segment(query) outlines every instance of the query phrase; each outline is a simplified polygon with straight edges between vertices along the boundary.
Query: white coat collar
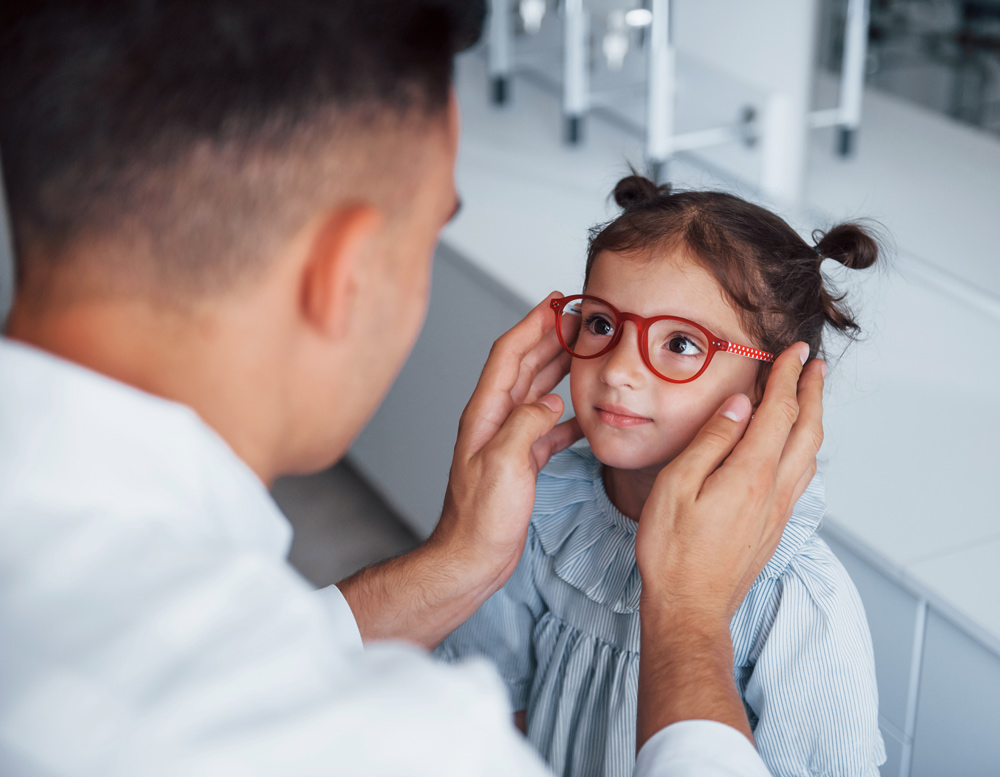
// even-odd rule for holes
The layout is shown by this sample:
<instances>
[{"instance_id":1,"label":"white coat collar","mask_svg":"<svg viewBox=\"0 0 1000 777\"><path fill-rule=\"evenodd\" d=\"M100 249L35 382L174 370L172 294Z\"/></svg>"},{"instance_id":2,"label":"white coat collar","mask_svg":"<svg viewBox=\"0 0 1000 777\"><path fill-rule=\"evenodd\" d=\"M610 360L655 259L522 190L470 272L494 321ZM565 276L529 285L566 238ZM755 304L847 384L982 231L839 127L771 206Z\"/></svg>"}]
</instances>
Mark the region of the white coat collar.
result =
<instances>
[{"instance_id":1,"label":"white coat collar","mask_svg":"<svg viewBox=\"0 0 1000 777\"><path fill-rule=\"evenodd\" d=\"M37 515L40 509L56 514L107 515L126 521L161 520L170 522L173 531L190 535L194 541L233 543L272 557L286 558L291 539L290 526L257 476L199 416L187 406L159 398L27 345L0 338L0 515L17 516L21 504L26 515Z\"/></svg>"}]
</instances>

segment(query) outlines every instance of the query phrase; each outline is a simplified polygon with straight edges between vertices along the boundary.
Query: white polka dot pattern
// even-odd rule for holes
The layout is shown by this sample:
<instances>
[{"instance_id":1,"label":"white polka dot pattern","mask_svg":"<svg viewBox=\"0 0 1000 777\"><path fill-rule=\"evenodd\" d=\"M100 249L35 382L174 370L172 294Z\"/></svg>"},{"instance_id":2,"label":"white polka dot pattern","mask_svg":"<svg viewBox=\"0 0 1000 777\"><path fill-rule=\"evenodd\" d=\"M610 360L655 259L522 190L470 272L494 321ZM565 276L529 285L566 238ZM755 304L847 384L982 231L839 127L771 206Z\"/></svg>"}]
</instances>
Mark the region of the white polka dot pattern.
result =
<instances>
[{"instance_id":1,"label":"white polka dot pattern","mask_svg":"<svg viewBox=\"0 0 1000 777\"><path fill-rule=\"evenodd\" d=\"M726 344L725 352L734 353L767 362L773 362L775 357L771 354L764 351L730 342Z\"/></svg>"}]
</instances>

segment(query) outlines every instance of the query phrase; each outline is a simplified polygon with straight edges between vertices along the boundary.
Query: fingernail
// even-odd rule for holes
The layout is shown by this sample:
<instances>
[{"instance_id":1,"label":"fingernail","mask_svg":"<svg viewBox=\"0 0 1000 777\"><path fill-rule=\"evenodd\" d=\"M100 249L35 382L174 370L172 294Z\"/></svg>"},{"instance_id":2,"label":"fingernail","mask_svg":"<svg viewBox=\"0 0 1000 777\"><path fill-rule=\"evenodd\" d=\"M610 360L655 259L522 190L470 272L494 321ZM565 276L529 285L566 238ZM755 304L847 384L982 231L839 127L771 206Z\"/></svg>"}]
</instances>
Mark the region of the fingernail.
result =
<instances>
[{"instance_id":1,"label":"fingernail","mask_svg":"<svg viewBox=\"0 0 1000 777\"><path fill-rule=\"evenodd\" d=\"M746 418L751 409L751 404L749 399L743 393L729 398L720 409L720 414L735 422L740 422Z\"/></svg>"},{"instance_id":2,"label":"fingernail","mask_svg":"<svg viewBox=\"0 0 1000 777\"><path fill-rule=\"evenodd\" d=\"M804 344L800 348L800 359L803 366L808 359L810 350L808 345Z\"/></svg>"},{"instance_id":3,"label":"fingernail","mask_svg":"<svg viewBox=\"0 0 1000 777\"><path fill-rule=\"evenodd\" d=\"M541 398L539 402L543 404L554 412L561 412L561 400L555 395L548 395Z\"/></svg>"},{"instance_id":4,"label":"fingernail","mask_svg":"<svg viewBox=\"0 0 1000 777\"><path fill-rule=\"evenodd\" d=\"M821 374L825 381L827 374L827 366L825 361L820 361L820 368Z\"/></svg>"}]
</instances>

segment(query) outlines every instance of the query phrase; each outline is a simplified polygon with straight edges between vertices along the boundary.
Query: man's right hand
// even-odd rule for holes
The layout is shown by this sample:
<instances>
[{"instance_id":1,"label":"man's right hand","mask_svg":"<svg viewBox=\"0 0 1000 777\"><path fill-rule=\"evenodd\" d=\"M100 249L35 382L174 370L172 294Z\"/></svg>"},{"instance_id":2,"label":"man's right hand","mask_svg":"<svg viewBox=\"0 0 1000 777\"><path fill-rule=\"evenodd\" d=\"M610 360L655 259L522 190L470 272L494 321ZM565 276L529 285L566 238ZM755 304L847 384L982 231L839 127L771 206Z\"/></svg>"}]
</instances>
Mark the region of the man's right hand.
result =
<instances>
[{"instance_id":1,"label":"man's right hand","mask_svg":"<svg viewBox=\"0 0 1000 777\"><path fill-rule=\"evenodd\" d=\"M409 554L361 571L338 585L353 610L364 640L401 639L432 648L462 623L510 577L522 553L533 507L537 474L553 454L565 448L582 436L575 418L559 424L563 408L562 398L550 393L569 370L570 356L559 346L550 301L561 295L553 293L495 342L474 393L462 416L442 517L428 542Z\"/></svg>"},{"instance_id":2,"label":"man's right hand","mask_svg":"<svg viewBox=\"0 0 1000 777\"><path fill-rule=\"evenodd\" d=\"M507 581L522 553L533 508L537 475L552 456L582 437L575 418L558 424L565 405L560 397L550 393L568 372L571 357L559 346L550 301L560 296L555 291L539 304L525 318L495 342L474 393L462 415L442 518L429 543L447 544L452 553L467 554L471 563L490 577L487 596Z\"/></svg>"},{"instance_id":3,"label":"man's right hand","mask_svg":"<svg viewBox=\"0 0 1000 777\"><path fill-rule=\"evenodd\" d=\"M752 740L746 716L734 684L729 622L755 579L775 551L793 507L816 472L816 456L822 442L822 393L826 365L816 360L803 369L802 362L809 349L798 342L776 359L763 399L752 420L750 401L743 395L732 396L708 422L688 448L661 471L643 511L637 532L636 554L643 585L640 613L642 620L638 745L670 723L696 718L718 720L742 731Z\"/></svg>"}]
</instances>

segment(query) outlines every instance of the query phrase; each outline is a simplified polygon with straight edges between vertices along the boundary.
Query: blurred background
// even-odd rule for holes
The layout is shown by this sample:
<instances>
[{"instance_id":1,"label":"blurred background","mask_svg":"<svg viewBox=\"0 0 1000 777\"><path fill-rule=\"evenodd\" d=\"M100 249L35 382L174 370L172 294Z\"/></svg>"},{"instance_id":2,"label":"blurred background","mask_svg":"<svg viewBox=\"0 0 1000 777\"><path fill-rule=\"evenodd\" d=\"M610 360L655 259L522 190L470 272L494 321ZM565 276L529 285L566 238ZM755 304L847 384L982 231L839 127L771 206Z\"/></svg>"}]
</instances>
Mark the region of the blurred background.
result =
<instances>
[{"instance_id":1,"label":"blurred background","mask_svg":"<svg viewBox=\"0 0 1000 777\"><path fill-rule=\"evenodd\" d=\"M854 273L828 262L823 267L848 295L864 329L856 345L831 341L822 466L830 509L821 532L852 574L869 616L878 668L886 776L997 775L1000 756L1000 511L993 491L1000 476L1000 248L1000 0L537 0L493 0L487 32L478 46L458 59L455 80L463 121L457 178L464 209L441 236L427 325L396 386L343 463L325 473L278 482L273 494L296 527L291 561L317 586L335 582L367 564L412 548L431 532L440 513L458 420L493 341L552 289L580 291L588 227L616 215L607 197L630 164L678 187L728 190L774 209L804 234L852 218L874 218L892 238L883 268ZM13 277L6 223L0 218L0 321L8 307Z\"/></svg>"}]
</instances>

